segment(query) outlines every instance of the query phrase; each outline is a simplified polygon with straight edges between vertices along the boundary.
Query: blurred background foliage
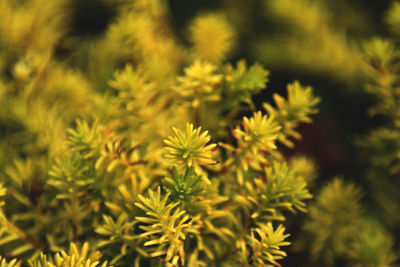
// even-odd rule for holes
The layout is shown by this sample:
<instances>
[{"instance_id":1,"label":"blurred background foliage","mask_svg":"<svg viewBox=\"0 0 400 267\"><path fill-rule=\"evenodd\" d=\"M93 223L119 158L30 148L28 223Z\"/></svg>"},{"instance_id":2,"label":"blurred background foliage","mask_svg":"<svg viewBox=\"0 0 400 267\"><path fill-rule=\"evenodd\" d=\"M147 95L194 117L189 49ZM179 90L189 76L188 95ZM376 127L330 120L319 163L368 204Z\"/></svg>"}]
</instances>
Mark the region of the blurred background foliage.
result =
<instances>
[{"instance_id":1,"label":"blurred background foliage","mask_svg":"<svg viewBox=\"0 0 400 267\"><path fill-rule=\"evenodd\" d=\"M331 235L312 245L305 241L288 248L288 257L280 262L284 266L312 266L323 257L327 264L341 266L341 261L362 258L358 254L376 252L373 246L380 242L398 249L400 245L399 212L400 184L398 163L399 133L389 127L398 123L397 116L383 112L377 107L371 112L366 112L379 101L382 94L366 94L366 85L376 74L366 71L365 55L374 57L374 49L365 45L376 37L392 40L395 46L400 39L400 7L391 1L299 0L174 0L164 1L148 0L136 1L139 8L150 8L152 18L121 10L132 1L125 0L79 0L35 1L34 6L23 0L13 1L0 0L0 70L4 78L0 86L0 96L6 94L4 88L12 88L11 97L1 98L0 131L0 150L0 170L5 170L16 184L22 184L21 177L36 177L28 189L32 199L20 201L25 203L38 201L35 197L41 190L40 172L47 168L32 168L29 160L16 163L16 169L7 168L15 158L35 155L39 165L48 166L47 152L52 159L66 152L65 144L57 141L66 134L65 124L72 124L77 115L95 119L98 114L103 114L99 121L112 121L115 117L115 127L123 127L124 121L118 121L118 114L106 114L107 94L124 94L124 80L139 83L151 93L152 85L148 80L155 79L167 89L173 85L169 74L183 75L180 66L193 57L212 62L228 61L235 65L238 59L245 58L250 66L255 62L262 63L270 74L268 88L273 90L255 91L252 100L259 109L265 101L272 102L274 91L286 97L286 84L299 80L304 84L311 85L322 100L318 106L321 113L314 118L314 123L301 126L298 130L303 137L296 141L294 150L281 146L287 157L304 153L316 163L298 164L308 159L299 157L290 162L294 169L308 165L310 169L296 170L317 178L309 180L315 203L303 221L287 225L288 232L295 233L303 226L304 232L303 240L311 240L315 234L312 230L327 226L319 218L329 210L322 199L341 200L339 204L341 214L348 219L332 226L341 234L327 230ZM142 62L149 74L134 76L141 71L127 66L122 74L114 71L128 62ZM48 79L44 89L32 82L20 97L20 90L33 75L39 85L41 79ZM35 23L19 24L17 18L9 16L11 9L18 9L18 5L28 5L16 13L26 21ZM363 223L357 220L368 221L362 235L354 237L349 236ZM214 38L200 39L203 30L209 32L215 30ZM381 44L382 58L390 53L390 45ZM398 66L389 66L387 71L398 77ZM126 98L143 104L139 96L125 94ZM78 110L63 104L73 102L82 107ZM189 51L180 48L205 42ZM166 39L159 48L153 38ZM352 244L350 255L346 254L350 247L340 247L347 242ZM394 55L387 61L397 63L399 55ZM204 128L216 131L212 121ZM15 103L26 100L25 110ZM92 91L107 93L103 95L90 95ZM35 96L36 91L45 94L45 98ZM201 93L207 98L208 92L206 87ZM358 242L339 239L345 236ZM30 140L35 140L35 148L30 145ZM55 166L54 173L63 172ZM179 85L186 86L184 78ZM110 147L119 142L112 140ZM69 164L74 168L72 157ZM71 197L65 191L65 198ZM47 112L50 108L58 111ZM54 64L53 60L64 64Z\"/></svg>"}]
</instances>

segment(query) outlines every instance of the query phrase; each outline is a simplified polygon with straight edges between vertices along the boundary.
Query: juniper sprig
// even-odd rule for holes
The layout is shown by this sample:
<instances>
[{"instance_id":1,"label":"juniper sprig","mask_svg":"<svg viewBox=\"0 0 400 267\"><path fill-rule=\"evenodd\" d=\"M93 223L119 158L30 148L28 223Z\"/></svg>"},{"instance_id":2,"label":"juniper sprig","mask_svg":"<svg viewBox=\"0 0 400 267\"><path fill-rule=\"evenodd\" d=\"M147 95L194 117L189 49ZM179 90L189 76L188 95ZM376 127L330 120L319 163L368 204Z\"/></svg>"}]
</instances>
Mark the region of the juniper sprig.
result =
<instances>
[{"instance_id":1,"label":"juniper sprig","mask_svg":"<svg viewBox=\"0 0 400 267\"><path fill-rule=\"evenodd\" d=\"M187 123L184 131L181 130L174 127L172 128L175 134L176 135L172 137L170 136L163 141L166 145L166 151L165 158L171 162L179 165L180 164L186 165L190 167L193 165L195 166L215 164L216 162L212 157L211 152L216 149L216 144L210 143L211 139L208 135L208 131L201 132L201 127L194 129L193 124Z\"/></svg>"}]
</instances>

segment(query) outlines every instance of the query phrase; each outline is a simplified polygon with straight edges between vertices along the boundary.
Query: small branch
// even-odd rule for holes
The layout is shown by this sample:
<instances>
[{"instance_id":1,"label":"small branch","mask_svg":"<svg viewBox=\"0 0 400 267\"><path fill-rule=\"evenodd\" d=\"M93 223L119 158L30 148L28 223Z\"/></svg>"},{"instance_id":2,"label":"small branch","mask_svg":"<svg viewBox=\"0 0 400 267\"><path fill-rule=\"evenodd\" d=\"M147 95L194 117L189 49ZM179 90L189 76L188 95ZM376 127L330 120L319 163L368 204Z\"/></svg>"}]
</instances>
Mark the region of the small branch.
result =
<instances>
[{"instance_id":1,"label":"small branch","mask_svg":"<svg viewBox=\"0 0 400 267\"><path fill-rule=\"evenodd\" d=\"M10 222L0 210L0 224L3 225L9 230L18 236L22 239L33 245L35 247L41 250L46 250L46 245L36 240L28 234L19 229L19 228Z\"/></svg>"}]
</instances>

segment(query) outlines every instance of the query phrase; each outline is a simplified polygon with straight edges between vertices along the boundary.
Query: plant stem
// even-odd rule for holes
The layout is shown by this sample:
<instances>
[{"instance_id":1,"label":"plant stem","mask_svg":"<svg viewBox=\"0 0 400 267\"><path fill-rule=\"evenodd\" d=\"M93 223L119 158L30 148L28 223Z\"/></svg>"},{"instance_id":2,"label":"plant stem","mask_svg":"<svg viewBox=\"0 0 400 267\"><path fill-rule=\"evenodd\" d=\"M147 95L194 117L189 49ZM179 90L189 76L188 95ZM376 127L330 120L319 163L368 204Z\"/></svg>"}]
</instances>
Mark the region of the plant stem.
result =
<instances>
[{"instance_id":1,"label":"plant stem","mask_svg":"<svg viewBox=\"0 0 400 267\"><path fill-rule=\"evenodd\" d=\"M0 211L0 225L3 225L9 230L18 236L22 239L33 245L35 247L41 250L46 250L46 245L36 240L28 234L24 232L21 230L7 219L4 214Z\"/></svg>"}]
</instances>

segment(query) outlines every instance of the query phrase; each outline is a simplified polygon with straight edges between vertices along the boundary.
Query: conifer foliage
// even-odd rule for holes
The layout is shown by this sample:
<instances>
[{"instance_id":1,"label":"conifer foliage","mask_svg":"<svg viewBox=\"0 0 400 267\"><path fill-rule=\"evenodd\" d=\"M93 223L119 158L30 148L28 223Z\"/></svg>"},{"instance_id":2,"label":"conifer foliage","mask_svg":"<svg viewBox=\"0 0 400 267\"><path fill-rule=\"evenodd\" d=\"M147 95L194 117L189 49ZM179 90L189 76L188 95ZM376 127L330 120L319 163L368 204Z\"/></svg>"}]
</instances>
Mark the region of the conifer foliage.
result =
<instances>
[{"instance_id":1,"label":"conifer foliage","mask_svg":"<svg viewBox=\"0 0 400 267\"><path fill-rule=\"evenodd\" d=\"M41 11L42 0L17 2L1 1L0 30L3 34L0 49L1 125L3 129L0 147L3 155L0 164L6 171L1 176L0 253L2 266L18 266L21 262L36 266L142 266L147 264L169 266L200 266L240 264L244 266L279 266L279 260L286 256L283 249L291 243L282 223L286 218L285 210L306 212L305 200L312 198L305 179L291 171L276 146L280 142L290 144L290 137L301 137L294 130L299 122L311 122L310 116L315 113L319 98L313 96L311 87L304 87L297 81L288 86L289 98L275 97L276 107L265 103L266 111L256 111L251 97L266 87L269 72L258 63L248 66L243 59L233 65L223 62L235 46L235 31L227 18L220 13L200 14L188 26L190 46L186 47L178 42L169 27L167 8L162 1L136 1L119 7L116 19L101 38L90 45L71 44L82 59L71 58L67 65L57 57L56 52L68 39L65 27L69 15L64 0L57 0ZM252 116L243 118L242 125L238 120L238 113L252 111ZM65 14L52 20L56 11Z\"/></svg>"},{"instance_id":2,"label":"conifer foliage","mask_svg":"<svg viewBox=\"0 0 400 267\"><path fill-rule=\"evenodd\" d=\"M338 257L344 257L355 265L390 266L396 259L392 252L392 241L384 226L363 213L361 203L362 189L339 178L324 187L315 200L309 189L317 175L317 168L311 160L303 156L287 160L282 150L293 148L301 136L297 127L303 123L311 123L321 101L311 87L296 80L288 84L286 96L273 93L273 101L256 105L253 98L266 89L270 73L262 64L231 59L241 37L234 22L221 10L199 13L187 23L184 37L177 37L167 1L158 0L102 1L114 9L115 16L103 33L93 39L74 36L69 27L73 14L68 0L0 0L0 171L0 266L64 267L149 266L189 267L208 266L280 266L292 246L310 250L311 257L329 265ZM370 114L382 114L390 118L390 124L359 141L371 161L369 177L374 186L382 186L376 178L383 168L389 179L400 171L398 130L399 124L398 54L394 42L377 39L365 45L366 71L370 80L366 89L377 97L379 101ZM319 43L334 43L340 51L345 50L326 24L322 14L315 14L305 0L291 7L308 12L312 26L321 21L324 32ZM310 211L303 228L303 237L291 233L293 222ZM387 19L396 34L399 8L396 4ZM270 1L269 8L296 21L301 19L281 10L279 1ZM347 55L343 55L325 68L337 70ZM374 201L378 210L388 196L382 191ZM399 211L396 199L389 199ZM311 26L309 34L316 30ZM363 230L354 234L359 227Z\"/></svg>"}]
</instances>

